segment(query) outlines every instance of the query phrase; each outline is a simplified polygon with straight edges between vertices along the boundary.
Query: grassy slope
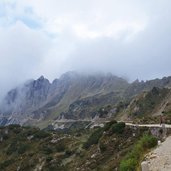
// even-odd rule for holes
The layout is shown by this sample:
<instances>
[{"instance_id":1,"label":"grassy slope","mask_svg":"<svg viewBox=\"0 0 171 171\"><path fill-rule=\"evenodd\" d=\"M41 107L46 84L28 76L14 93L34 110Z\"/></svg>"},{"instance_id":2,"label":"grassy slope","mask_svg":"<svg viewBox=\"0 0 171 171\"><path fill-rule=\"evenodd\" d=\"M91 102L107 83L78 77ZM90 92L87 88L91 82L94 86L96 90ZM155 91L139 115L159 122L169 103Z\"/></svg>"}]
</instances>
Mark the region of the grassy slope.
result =
<instances>
[{"instance_id":1,"label":"grassy slope","mask_svg":"<svg viewBox=\"0 0 171 171\"><path fill-rule=\"evenodd\" d=\"M124 80L119 78L111 77L111 79L108 75L108 77L104 78L99 77L95 78L92 77L88 78L85 77L74 80L71 81L69 87L60 101L56 106L52 106L49 110L47 118L39 123L35 123L41 126L39 127L43 128L46 127L49 122L49 120L51 121L57 117L62 112L67 112L70 104L71 104L76 101L81 99L90 98L94 96L99 96L99 100L101 98L105 98L102 96L111 96L108 94L114 92L116 93L116 98L120 97L124 94L123 93L128 86L128 83ZM92 107L95 109L99 108L100 104L98 107L96 103L96 105ZM94 83L90 80L93 79L94 79ZM114 96L115 98L115 95L113 95Z\"/></svg>"},{"instance_id":2,"label":"grassy slope","mask_svg":"<svg viewBox=\"0 0 171 171\"><path fill-rule=\"evenodd\" d=\"M82 171L97 170L101 171L105 170L107 171L112 170L118 167L121 160L139 138L145 130L133 130L129 128L120 126L114 123L110 124L112 125L108 125L103 128L92 130L81 130L73 131L67 134L66 133L48 132L42 131L36 128L13 126L8 126L8 134L5 134L5 128L1 128L0 131L4 138L0 146L0 170L9 171L13 171L18 169L31 171L38 167L42 167L43 171L63 170L72 171L76 169ZM88 148L83 148L85 143L90 142ZM91 137L96 138L92 142ZM132 136L134 132L136 136Z\"/></svg>"}]
</instances>

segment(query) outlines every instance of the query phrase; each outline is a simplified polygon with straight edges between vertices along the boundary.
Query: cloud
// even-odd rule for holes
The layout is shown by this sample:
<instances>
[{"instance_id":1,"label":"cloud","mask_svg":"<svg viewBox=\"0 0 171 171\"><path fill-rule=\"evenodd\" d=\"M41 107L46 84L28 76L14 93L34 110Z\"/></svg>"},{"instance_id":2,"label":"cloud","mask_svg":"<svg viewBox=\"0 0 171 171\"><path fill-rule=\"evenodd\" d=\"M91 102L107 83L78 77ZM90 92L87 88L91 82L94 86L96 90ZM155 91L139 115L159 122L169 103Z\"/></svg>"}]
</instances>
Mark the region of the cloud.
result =
<instances>
[{"instance_id":1,"label":"cloud","mask_svg":"<svg viewBox=\"0 0 171 171\"><path fill-rule=\"evenodd\" d=\"M69 70L94 71L98 71L111 72L117 75L125 76L133 80L137 78L144 79L148 79L170 75L171 71L170 66L171 60L170 39L171 29L170 17L171 15L171 2L167 0L162 1L158 0L145 1L137 0L85 0L81 1L77 0L65 0L61 1L57 0L0 0L0 65L1 93L14 86L30 78L36 78L43 74L51 80L56 77Z\"/></svg>"},{"instance_id":2,"label":"cloud","mask_svg":"<svg viewBox=\"0 0 171 171\"><path fill-rule=\"evenodd\" d=\"M1 36L0 43L0 71L1 89L1 93L3 93L5 89L6 90L17 84L18 84L27 79L37 76L36 72L35 74L36 69L40 64L42 60L46 55L47 51L50 47L51 42L50 44L49 38L42 33L37 31L32 30L25 25L21 22L17 21L12 27L6 28L1 28L0 31L0 38Z\"/></svg>"}]
</instances>

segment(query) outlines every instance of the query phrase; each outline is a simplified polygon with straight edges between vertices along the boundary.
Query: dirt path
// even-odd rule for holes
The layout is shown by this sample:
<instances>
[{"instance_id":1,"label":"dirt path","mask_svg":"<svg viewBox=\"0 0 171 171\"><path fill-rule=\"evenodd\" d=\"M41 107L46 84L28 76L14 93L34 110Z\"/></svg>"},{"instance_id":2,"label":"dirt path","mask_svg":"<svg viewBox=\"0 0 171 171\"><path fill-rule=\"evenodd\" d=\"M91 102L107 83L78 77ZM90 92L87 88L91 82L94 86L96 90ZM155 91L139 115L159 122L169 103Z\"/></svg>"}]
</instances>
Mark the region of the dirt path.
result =
<instances>
[{"instance_id":1,"label":"dirt path","mask_svg":"<svg viewBox=\"0 0 171 171\"><path fill-rule=\"evenodd\" d=\"M168 138L155 149L147 155L147 159L149 166L149 170L152 171L171 171L171 136L168 137Z\"/></svg>"},{"instance_id":2,"label":"dirt path","mask_svg":"<svg viewBox=\"0 0 171 171\"><path fill-rule=\"evenodd\" d=\"M148 128L152 127L150 128L160 127L158 128L163 127L159 124L136 124L128 123L124 123L128 126L132 126L143 127L150 127ZM171 125L167 124L163 124L165 125L165 128L171 128Z\"/></svg>"}]
</instances>

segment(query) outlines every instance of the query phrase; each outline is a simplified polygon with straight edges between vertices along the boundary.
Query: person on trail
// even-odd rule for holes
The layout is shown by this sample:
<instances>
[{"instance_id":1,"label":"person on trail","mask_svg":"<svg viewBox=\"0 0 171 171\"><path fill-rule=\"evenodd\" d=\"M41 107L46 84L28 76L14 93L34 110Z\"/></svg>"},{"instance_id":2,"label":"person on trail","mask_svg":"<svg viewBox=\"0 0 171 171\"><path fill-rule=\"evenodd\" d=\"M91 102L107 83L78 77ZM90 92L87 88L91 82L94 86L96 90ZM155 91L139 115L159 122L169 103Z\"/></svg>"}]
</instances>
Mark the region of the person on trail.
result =
<instances>
[{"instance_id":1,"label":"person on trail","mask_svg":"<svg viewBox=\"0 0 171 171\"><path fill-rule=\"evenodd\" d=\"M163 118L161 114L160 117L160 125L163 124Z\"/></svg>"},{"instance_id":2,"label":"person on trail","mask_svg":"<svg viewBox=\"0 0 171 171\"><path fill-rule=\"evenodd\" d=\"M162 115L160 115L160 125L164 123L164 120Z\"/></svg>"}]
</instances>

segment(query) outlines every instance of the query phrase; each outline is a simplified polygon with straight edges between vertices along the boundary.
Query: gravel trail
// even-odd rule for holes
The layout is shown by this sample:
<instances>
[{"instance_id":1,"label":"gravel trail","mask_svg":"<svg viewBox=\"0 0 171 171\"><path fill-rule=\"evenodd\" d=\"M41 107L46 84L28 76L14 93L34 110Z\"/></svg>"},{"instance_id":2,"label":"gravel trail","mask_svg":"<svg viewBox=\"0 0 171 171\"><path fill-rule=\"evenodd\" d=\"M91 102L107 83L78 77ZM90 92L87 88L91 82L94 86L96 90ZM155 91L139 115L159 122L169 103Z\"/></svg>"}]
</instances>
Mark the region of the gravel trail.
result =
<instances>
[{"instance_id":1,"label":"gravel trail","mask_svg":"<svg viewBox=\"0 0 171 171\"><path fill-rule=\"evenodd\" d=\"M171 136L167 137L165 141L162 143L155 149L147 155L147 159L149 166L149 170L152 171L171 171Z\"/></svg>"}]
</instances>

